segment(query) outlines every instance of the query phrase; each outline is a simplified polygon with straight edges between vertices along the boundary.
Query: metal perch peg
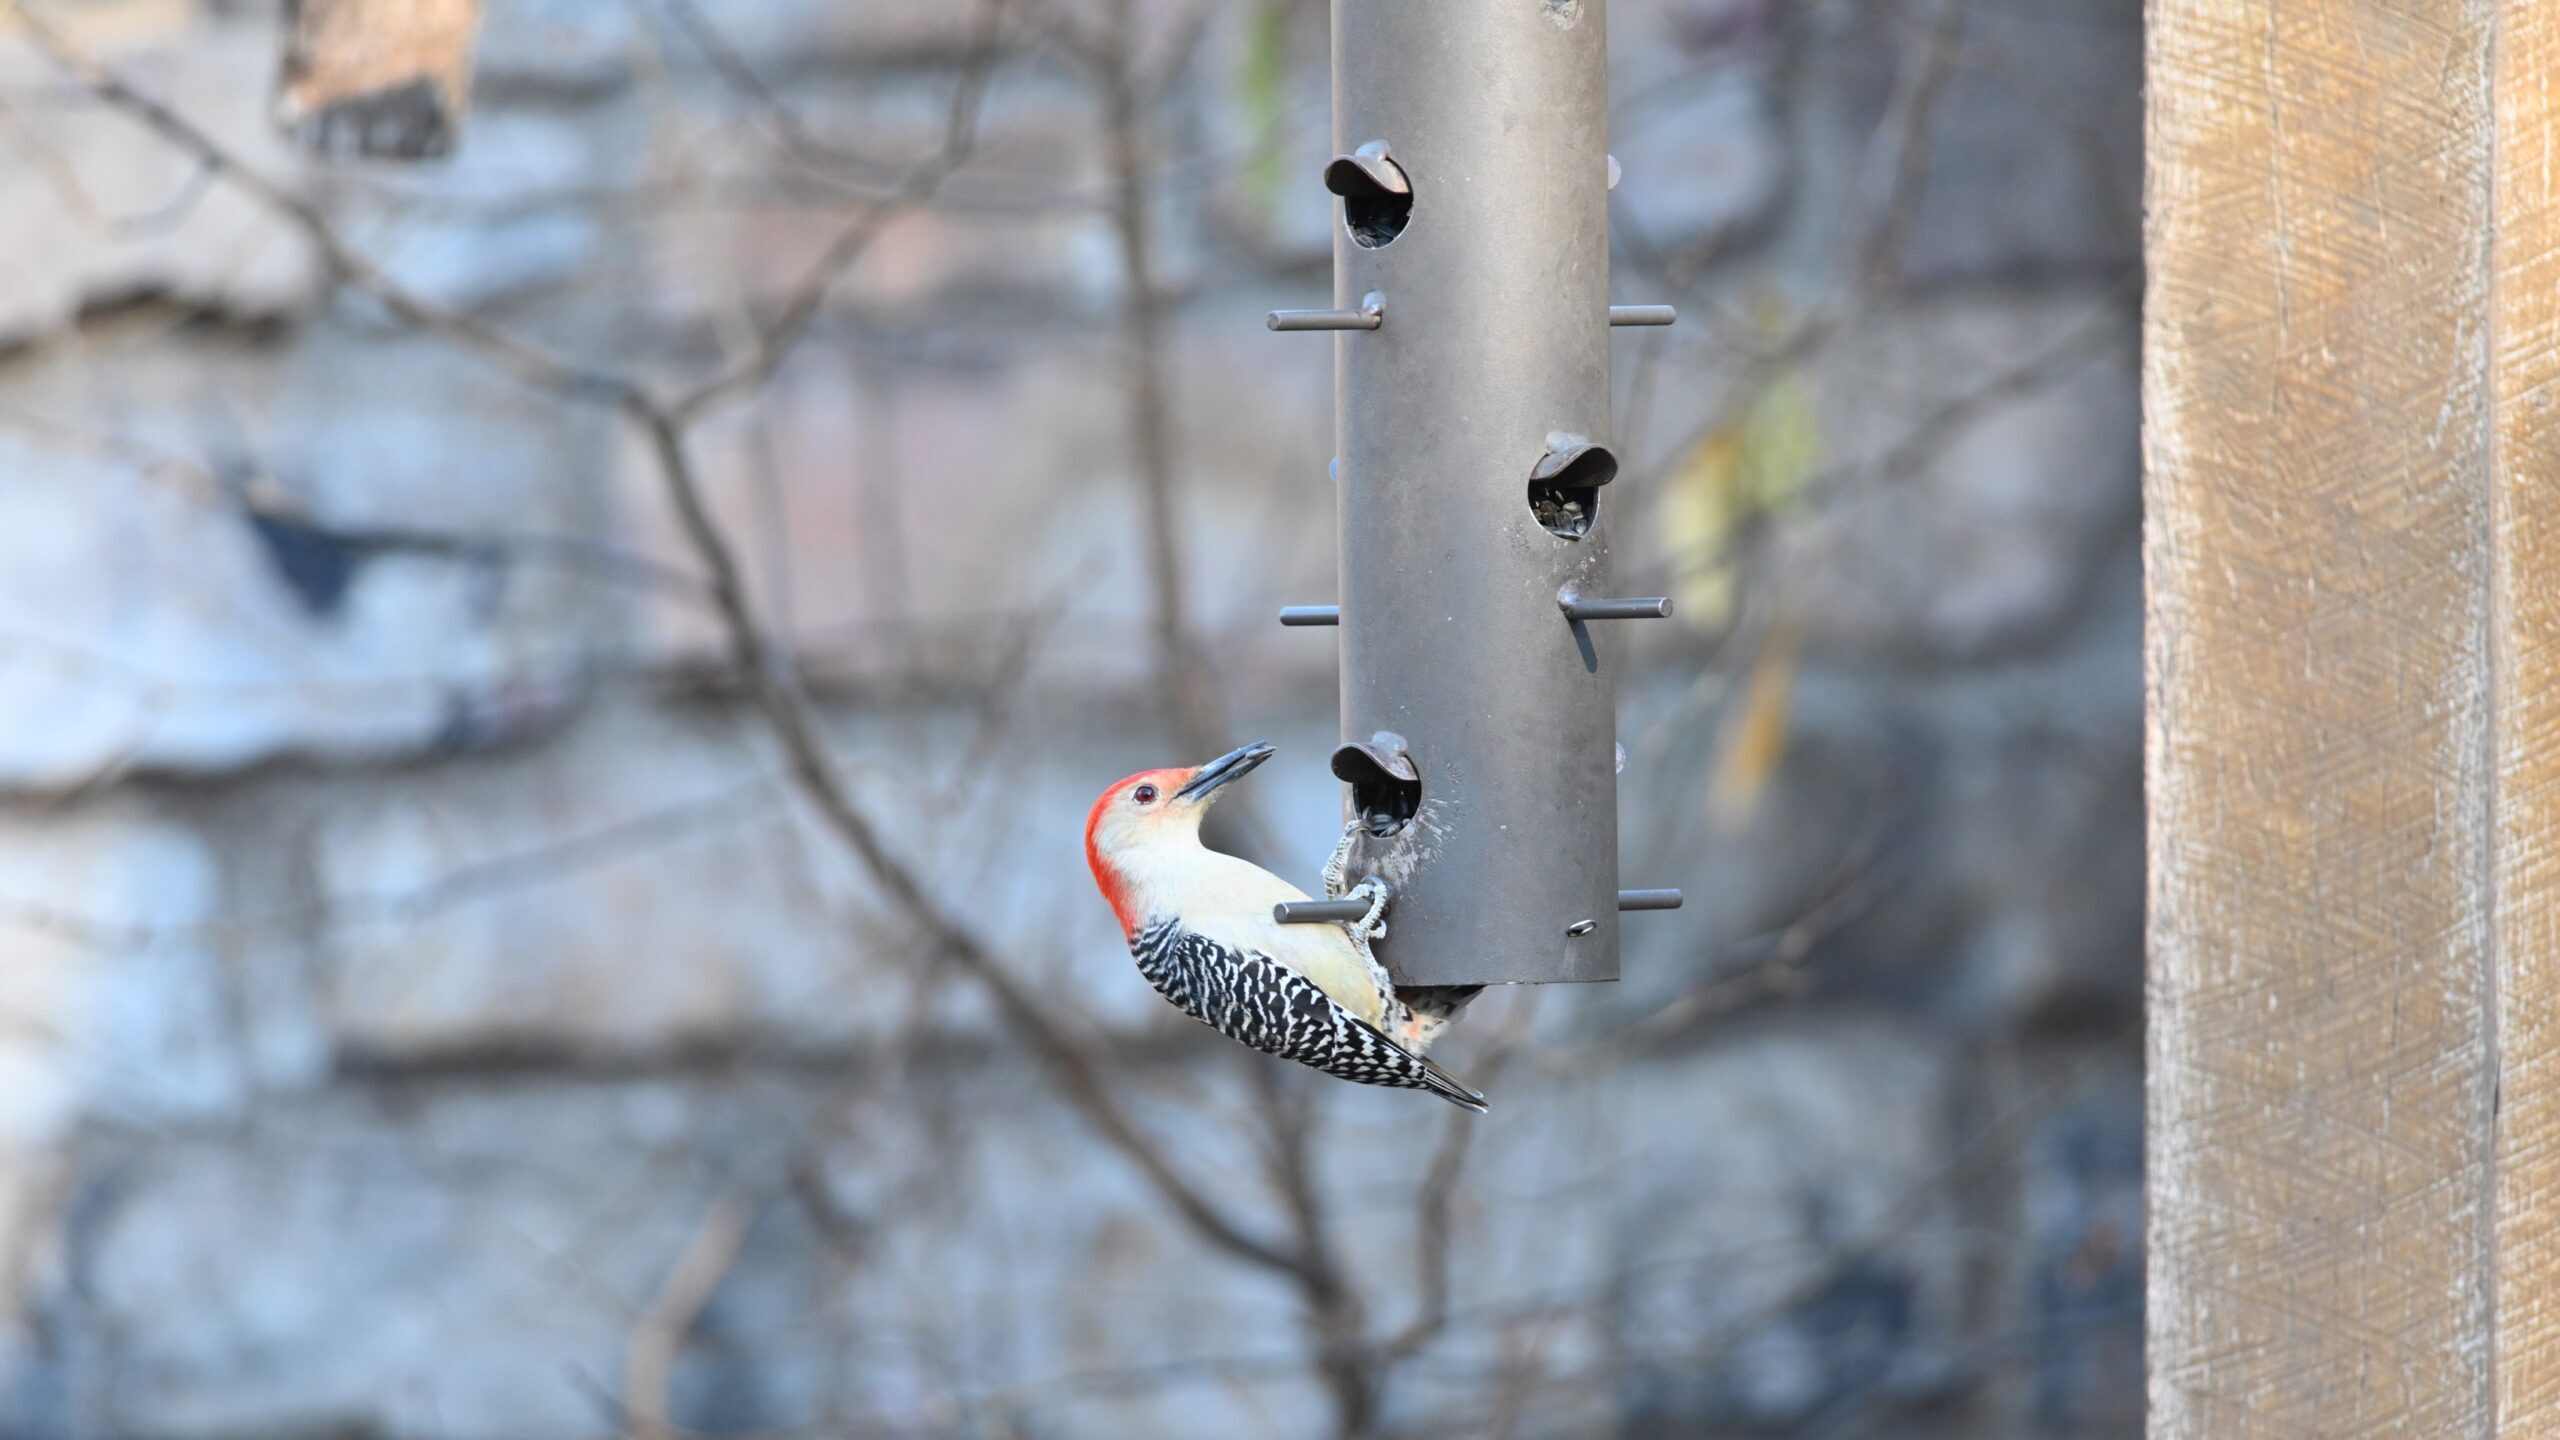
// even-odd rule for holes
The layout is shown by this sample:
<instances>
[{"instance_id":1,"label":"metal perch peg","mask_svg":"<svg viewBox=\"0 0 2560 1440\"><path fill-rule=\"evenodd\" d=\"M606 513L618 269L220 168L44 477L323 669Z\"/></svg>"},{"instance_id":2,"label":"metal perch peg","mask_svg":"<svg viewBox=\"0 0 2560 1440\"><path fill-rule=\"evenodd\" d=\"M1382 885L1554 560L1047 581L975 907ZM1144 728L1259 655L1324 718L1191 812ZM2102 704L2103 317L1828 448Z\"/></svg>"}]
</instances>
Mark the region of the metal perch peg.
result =
<instances>
[{"instance_id":1,"label":"metal perch peg","mask_svg":"<svg viewBox=\"0 0 2560 1440\"><path fill-rule=\"evenodd\" d=\"M1614 305L1609 307L1609 322L1612 327L1666 327L1676 323L1677 315L1675 307L1668 305Z\"/></svg>"},{"instance_id":2,"label":"metal perch peg","mask_svg":"<svg viewBox=\"0 0 2560 1440\"><path fill-rule=\"evenodd\" d=\"M1339 899L1281 902L1273 907L1273 919L1279 924L1307 924L1352 922L1362 920L1368 913L1372 902L1364 896Z\"/></svg>"},{"instance_id":3,"label":"metal perch peg","mask_svg":"<svg viewBox=\"0 0 2560 1440\"><path fill-rule=\"evenodd\" d=\"M1276 332L1360 330L1376 330L1382 325L1383 295L1377 292L1369 292L1357 310L1276 310L1268 313L1267 328Z\"/></svg>"},{"instance_id":4,"label":"metal perch peg","mask_svg":"<svg viewBox=\"0 0 2560 1440\"><path fill-rule=\"evenodd\" d=\"M1594 599L1581 596L1571 585L1558 591L1557 602L1565 617L1574 621L1666 618L1672 614L1672 600L1668 597Z\"/></svg>"},{"instance_id":5,"label":"metal perch peg","mask_svg":"<svg viewBox=\"0 0 2560 1440\"><path fill-rule=\"evenodd\" d=\"M1304 605L1283 607L1279 613L1279 623L1285 627L1332 627L1340 624L1340 607L1336 605Z\"/></svg>"}]
</instances>

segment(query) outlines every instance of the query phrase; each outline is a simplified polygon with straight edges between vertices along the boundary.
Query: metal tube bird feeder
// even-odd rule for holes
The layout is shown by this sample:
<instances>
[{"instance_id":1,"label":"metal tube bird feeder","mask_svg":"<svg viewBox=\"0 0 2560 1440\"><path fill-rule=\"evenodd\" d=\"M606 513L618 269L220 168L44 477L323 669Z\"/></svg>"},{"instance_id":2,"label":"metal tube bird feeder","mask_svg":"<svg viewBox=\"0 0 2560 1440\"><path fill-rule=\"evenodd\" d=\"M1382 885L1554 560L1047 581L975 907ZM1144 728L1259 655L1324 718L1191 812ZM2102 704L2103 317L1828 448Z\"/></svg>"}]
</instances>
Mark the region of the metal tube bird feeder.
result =
<instances>
[{"instance_id":1,"label":"metal tube bird feeder","mask_svg":"<svg viewBox=\"0 0 2560 1440\"><path fill-rule=\"evenodd\" d=\"M1332 758L1357 823L1349 868L1390 887L1392 924L1376 953L1400 984L1435 985L1616 979L1621 908L1665 908L1669 892L1618 891L1614 681L1623 620L1669 613L1666 600L1608 598L1617 461L1610 451L1610 328L1672 323L1669 306L1610 307L1604 0L1511 0L1479 5L1333 0L1334 159L1323 178L1338 203L1335 310L1274 312L1271 329L1349 331L1335 337L1340 605L1291 607L1282 623L1338 627L1344 744ZM1326 920L1345 907L1315 901L1283 919Z\"/></svg>"}]
</instances>

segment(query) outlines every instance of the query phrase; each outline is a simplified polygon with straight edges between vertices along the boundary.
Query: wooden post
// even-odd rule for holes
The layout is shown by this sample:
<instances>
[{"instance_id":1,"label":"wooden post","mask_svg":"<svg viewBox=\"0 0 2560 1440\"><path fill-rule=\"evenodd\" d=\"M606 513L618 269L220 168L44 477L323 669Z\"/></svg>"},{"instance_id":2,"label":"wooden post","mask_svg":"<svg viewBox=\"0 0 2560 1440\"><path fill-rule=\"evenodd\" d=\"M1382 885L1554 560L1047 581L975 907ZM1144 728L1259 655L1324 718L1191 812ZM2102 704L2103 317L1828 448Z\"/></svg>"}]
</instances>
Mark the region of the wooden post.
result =
<instances>
[{"instance_id":1,"label":"wooden post","mask_svg":"<svg viewBox=\"0 0 2560 1440\"><path fill-rule=\"evenodd\" d=\"M2149 18L2149 266L2145 363L2151 906L2150 1421L2154 1437L2522 1437L2560 1434L2560 188L2560 8L2541 0L2152 0Z\"/></svg>"}]
</instances>

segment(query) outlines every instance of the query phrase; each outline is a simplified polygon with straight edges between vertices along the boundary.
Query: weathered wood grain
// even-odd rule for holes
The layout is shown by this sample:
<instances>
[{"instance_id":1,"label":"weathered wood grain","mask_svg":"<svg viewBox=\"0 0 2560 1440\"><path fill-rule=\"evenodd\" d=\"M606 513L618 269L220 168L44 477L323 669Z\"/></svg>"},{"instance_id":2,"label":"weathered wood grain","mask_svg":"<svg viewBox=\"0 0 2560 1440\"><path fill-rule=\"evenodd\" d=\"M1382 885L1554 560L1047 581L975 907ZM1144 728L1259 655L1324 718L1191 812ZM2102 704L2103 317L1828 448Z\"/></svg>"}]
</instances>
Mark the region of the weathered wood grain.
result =
<instances>
[{"instance_id":1,"label":"weathered wood grain","mask_svg":"<svg viewBox=\"0 0 2560 1440\"><path fill-rule=\"evenodd\" d=\"M469 99L470 58L481 0L287 0L287 46L274 103L276 122L313 149L378 158L414 159L446 154L452 147Z\"/></svg>"},{"instance_id":2,"label":"weathered wood grain","mask_svg":"<svg viewBox=\"0 0 2560 1440\"><path fill-rule=\"evenodd\" d=\"M2555 260L2555 18L2540 0L2152 0L2149 45L2149 261L2145 361L2151 899L2151 1423L2154 1436L2529 1436L2560 1432L2560 836L2560 260Z\"/></svg>"},{"instance_id":3,"label":"weathered wood grain","mask_svg":"<svg viewBox=\"0 0 2560 1440\"><path fill-rule=\"evenodd\" d=\"M2510 2L2499 13L2494 49L2495 176L2490 357L2495 488L2493 694L2496 716L2498 1036L2502 1064L2496 1161L2498 1216L2494 1367L2501 1436L2560 1436L2560 7Z\"/></svg>"}]
</instances>

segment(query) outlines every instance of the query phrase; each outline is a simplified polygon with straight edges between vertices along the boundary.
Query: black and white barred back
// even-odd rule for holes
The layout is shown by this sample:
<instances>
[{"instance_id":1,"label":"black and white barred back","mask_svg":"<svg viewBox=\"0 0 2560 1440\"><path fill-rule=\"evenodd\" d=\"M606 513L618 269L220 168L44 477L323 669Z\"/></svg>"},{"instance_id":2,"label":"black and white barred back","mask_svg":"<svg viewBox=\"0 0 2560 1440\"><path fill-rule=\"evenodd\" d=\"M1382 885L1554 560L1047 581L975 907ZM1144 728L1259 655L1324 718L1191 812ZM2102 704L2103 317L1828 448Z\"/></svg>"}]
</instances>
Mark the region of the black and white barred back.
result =
<instances>
[{"instance_id":1,"label":"black and white barred back","mask_svg":"<svg viewBox=\"0 0 2560 1440\"><path fill-rule=\"evenodd\" d=\"M1427 1090L1479 1114L1486 1110L1483 1099L1428 1060L1408 1052L1376 1028L1344 1009L1308 978L1257 952L1242 952L1181 928L1168 918L1151 923L1131 938L1130 946L1141 974L1179 1009L1248 1046L1355 1083Z\"/></svg>"}]
</instances>

